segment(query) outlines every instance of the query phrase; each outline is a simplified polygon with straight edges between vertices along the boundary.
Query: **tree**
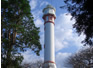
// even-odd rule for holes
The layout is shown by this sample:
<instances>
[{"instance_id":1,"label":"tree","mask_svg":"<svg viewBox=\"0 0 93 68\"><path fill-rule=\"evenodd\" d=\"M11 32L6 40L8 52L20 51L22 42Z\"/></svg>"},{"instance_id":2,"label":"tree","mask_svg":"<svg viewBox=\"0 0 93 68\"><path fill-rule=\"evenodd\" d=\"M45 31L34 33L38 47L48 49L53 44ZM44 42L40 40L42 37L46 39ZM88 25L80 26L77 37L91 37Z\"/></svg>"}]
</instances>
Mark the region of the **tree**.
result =
<instances>
[{"instance_id":1,"label":"tree","mask_svg":"<svg viewBox=\"0 0 93 68\"><path fill-rule=\"evenodd\" d=\"M69 66L73 68L92 68L93 66L93 47L91 48L84 49L73 55L68 58L66 62L66 66Z\"/></svg>"},{"instance_id":2,"label":"tree","mask_svg":"<svg viewBox=\"0 0 93 68\"><path fill-rule=\"evenodd\" d=\"M42 68L43 62L42 60L38 60L34 62L26 63L26 62L22 64L22 67L25 68Z\"/></svg>"},{"instance_id":3,"label":"tree","mask_svg":"<svg viewBox=\"0 0 93 68\"><path fill-rule=\"evenodd\" d=\"M85 39L81 42L85 44L83 45L91 45L89 46L93 45L93 10L92 5L93 7L92 0L64 0L64 1L69 12L71 13L73 19L74 18L76 20L74 26L73 24L73 28L75 28L77 33L80 35L83 33L84 35L85 33Z\"/></svg>"},{"instance_id":4,"label":"tree","mask_svg":"<svg viewBox=\"0 0 93 68\"><path fill-rule=\"evenodd\" d=\"M41 49L41 45L39 40L40 38L38 34L39 34L39 28L36 27L33 20L34 19L32 14L31 13L29 2L28 0L1 0L1 46L2 44L1 49L1 60L2 68L20 68L20 65L23 59L23 57L20 52L25 51L29 48L33 51L34 51L38 56Z\"/></svg>"}]
</instances>

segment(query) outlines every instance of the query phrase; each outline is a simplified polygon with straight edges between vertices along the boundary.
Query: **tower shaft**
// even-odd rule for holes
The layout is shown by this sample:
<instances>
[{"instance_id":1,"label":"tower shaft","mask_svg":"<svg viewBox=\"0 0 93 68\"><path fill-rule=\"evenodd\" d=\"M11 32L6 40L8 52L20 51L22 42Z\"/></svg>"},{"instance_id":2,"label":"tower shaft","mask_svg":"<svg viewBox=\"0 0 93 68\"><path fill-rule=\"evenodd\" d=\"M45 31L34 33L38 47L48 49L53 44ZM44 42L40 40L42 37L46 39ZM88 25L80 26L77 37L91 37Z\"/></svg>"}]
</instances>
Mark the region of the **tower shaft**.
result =
<instances>
[{"instance_id":1,"label":"tower shaft","mask_svg":"<svg viewBox=\"0 0 93 68\"><path fill-rule=\"evenodd\" d=\"M43 11L44 13L43 17L44 21L44 31L45 29L44 37L45 35L44 42L45 42L44 47L44 67L42 68L56 68L55 59L55 52L54 48L55 50L54 43L54 25L55 25L54 21L56 17L55 14L55 9L50 5L49 4L46 8L45 7Z\"/></svg>"}]
</instances>

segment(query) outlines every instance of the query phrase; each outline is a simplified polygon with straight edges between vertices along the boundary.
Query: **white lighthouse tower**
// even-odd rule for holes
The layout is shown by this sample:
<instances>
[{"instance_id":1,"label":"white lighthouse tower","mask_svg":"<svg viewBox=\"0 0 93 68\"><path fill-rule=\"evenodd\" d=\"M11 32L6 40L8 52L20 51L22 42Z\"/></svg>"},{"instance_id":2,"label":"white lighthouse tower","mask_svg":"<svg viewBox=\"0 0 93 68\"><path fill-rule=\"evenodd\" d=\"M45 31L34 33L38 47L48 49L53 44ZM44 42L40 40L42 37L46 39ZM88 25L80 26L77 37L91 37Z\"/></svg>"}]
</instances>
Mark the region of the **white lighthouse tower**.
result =
<instances>
[{"instance_id":1,"label":"white lighthouse tower","mask_svg":"<svg viewBox=\"0 0 93 68\"><path fill-rule=\"evenodd\" d=\"M45 31L44 35L45 33L44 37L45 35L44 41L45 45L44 43L44 63L43 68L56 68L55 57L55 52L54 39L54 25L55 25L54 21L56 17L55 12L56 11L55 8L50 5L48 5L43 9L43 13L44 25L44 31Z\"/></svg>"}]
</instances>

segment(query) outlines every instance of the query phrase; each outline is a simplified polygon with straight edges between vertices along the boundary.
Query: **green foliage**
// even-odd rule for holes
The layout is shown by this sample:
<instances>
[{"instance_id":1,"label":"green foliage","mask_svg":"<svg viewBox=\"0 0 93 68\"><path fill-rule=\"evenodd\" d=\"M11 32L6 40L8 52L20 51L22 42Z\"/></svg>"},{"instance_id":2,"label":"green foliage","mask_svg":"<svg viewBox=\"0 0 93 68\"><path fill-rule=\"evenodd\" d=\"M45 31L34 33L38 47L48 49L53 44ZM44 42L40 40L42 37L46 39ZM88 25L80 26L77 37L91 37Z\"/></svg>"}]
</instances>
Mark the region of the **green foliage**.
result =
<instances>
[{"instance_id":1,"label":"green foliage","mask_svg":"<svg viewBox=\"0 0 93 68\"><path fill-rule=\"evenodd\" d=\"M21 68L20 65L23 59L22 55L20 53L22 50L23 52L26 51L27 48L29 48L33 51L34 51L38 56L41 49L40 39L39 35L38 35L40 31L39 32L39 28L36 27L33 20L34 19L32 14L31 13L29 2L28 0L1 0L1 32L2 30L1 39L1 55L2 59L1 60L2 64L2 68Z\"/></svg>"},{"instance_id":2,"label":"green foliage","mask_svg":"<svg viewBox=\"0 0 93 68\"><path fill-rule=\"evenodd\" d=\"M93 45L93 10L92 5L93 7L92 0L64 0L65 3L68 10L71 14L73 18L75 18L76 21L74 25L73 26L74 29L75 27L77 32L80 36L81 33L85 34L85 39L81 42L86 44L83 45L91 45L89 46Z\"/></svg>"}]
</instances>

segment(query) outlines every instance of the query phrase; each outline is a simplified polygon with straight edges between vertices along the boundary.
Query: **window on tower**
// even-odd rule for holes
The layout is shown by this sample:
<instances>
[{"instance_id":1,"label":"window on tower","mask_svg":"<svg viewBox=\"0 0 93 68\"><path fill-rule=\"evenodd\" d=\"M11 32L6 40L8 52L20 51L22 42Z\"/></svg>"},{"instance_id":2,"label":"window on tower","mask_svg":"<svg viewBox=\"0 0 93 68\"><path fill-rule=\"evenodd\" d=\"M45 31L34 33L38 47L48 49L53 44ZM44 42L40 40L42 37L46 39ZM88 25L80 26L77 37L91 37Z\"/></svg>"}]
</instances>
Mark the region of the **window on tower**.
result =
<instances>
[{"instance_id":1,"label":"window on tower","mask_svg":"<svg viewBox=\"0 0 93 68\"><path fill-rule=\"evenodd\" d=\"M49 16L49 21L53 20L52 19L52 16Z\"/></svg>"}]
</instances>

